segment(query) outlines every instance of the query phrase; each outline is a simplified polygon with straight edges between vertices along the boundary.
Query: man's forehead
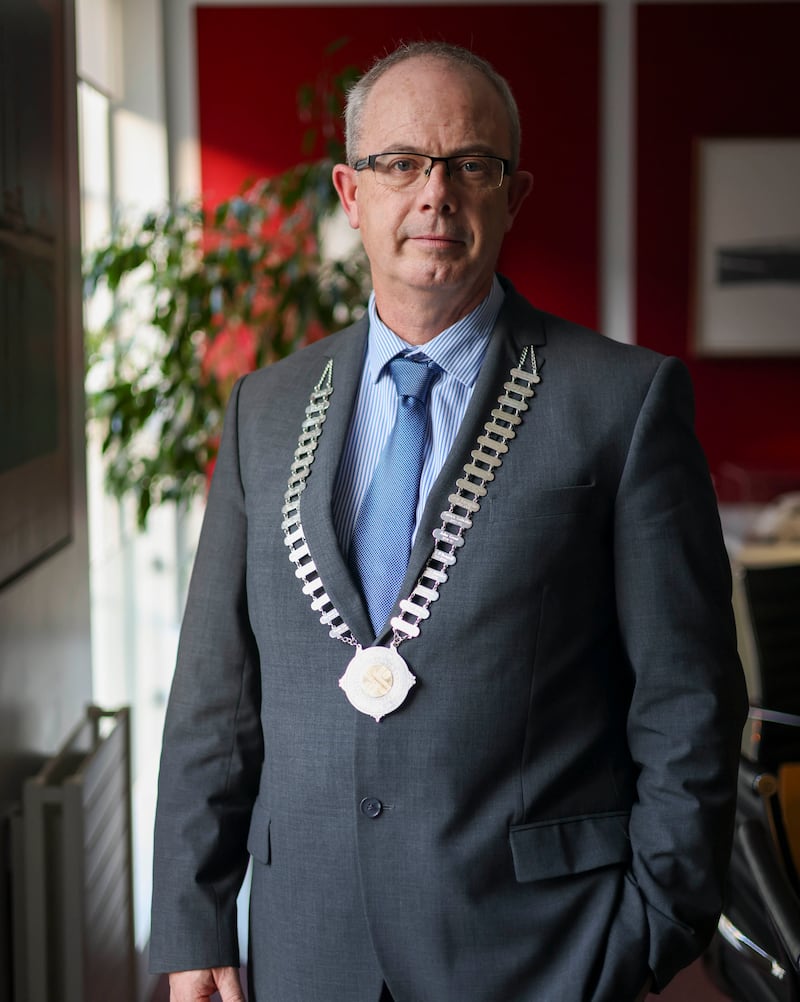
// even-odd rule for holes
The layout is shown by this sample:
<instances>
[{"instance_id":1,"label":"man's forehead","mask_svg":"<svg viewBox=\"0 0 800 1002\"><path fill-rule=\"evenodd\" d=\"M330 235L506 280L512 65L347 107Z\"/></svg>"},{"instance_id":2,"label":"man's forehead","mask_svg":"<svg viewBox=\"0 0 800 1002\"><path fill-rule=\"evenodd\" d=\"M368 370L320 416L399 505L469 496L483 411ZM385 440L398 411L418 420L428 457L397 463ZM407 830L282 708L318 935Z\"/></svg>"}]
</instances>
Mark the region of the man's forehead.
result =
<instances>
[{"instance_id":1,"label":"man's forehead","mask_svg":"<svg viewBox=\"0 0 800 1002\"><path fill-rule=\"evenodd\" d=\"M472 152L477 152L473 145L485 135L487 125L503 119L502 108L488 116L486 104L502 103L493 85L476 68L435 57L419 56L410 58L389 68L376 82L365 104L364 130L386 141L395 141L397 149L412 149L421 131L433 135L461 131Z\"/></svg>"},{"instance_id":2,"label":"man's forehead","mask_svg":"<svg viewBox=\"0 0 800 1002\"><path fill-rule=\"evenodd\" d=\"M411 88L422 87L444 76L450 77L450 86L462 90L467 90L482 82L490 84L477 68L438 56L426 55L409 57L389 67L375 83L371 94L378 96L384 93L397 94L397 88L403 84Z\"/></svg>"}]
</instances>

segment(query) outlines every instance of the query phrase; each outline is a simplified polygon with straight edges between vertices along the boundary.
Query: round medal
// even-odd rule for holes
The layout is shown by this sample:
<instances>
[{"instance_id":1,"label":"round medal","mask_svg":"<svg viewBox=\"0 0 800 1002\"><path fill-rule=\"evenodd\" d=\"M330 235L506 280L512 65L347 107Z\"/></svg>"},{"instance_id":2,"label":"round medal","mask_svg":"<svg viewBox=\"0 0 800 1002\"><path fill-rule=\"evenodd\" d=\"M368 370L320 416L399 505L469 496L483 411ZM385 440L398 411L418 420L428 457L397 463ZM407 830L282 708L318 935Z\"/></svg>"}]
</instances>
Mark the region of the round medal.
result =
<instances>
[{"instance_id":1,"label":"round medal","mask_svg":"<svg viewBox=\"0 0 800 1002\"><path fill-rule=\"evenodd\" d=\"M372 717L377 721L400 706L417 680L395 648L372 647L364 649L359 649L348 665L339 683L349 701L357 710Z\"/></svg>"}]
</instances>

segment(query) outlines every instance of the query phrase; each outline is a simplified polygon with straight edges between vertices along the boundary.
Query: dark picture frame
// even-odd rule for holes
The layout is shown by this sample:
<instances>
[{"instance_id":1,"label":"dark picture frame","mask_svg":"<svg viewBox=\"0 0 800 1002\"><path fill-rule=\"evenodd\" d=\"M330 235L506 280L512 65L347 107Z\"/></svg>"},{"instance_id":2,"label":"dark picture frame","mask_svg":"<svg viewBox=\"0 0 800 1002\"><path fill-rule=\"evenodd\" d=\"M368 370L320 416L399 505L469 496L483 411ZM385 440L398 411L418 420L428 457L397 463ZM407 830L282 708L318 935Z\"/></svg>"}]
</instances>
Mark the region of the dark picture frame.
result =
<instances>
[{"instance_id":1,"label":"dark picture frame","mask_svg":"<svg viewBox=\"0 0 800 1002\"><path fill-rule=\"evenodd\" d=\"M6 0L0 7L0 587L70 541L72 532L72 495L70 474L67 275L68 270L67 197L67 166L76 141L66 130L67 93L76 83L67 77L66 38L64 0Z\"/></svg>"}]
</instances>

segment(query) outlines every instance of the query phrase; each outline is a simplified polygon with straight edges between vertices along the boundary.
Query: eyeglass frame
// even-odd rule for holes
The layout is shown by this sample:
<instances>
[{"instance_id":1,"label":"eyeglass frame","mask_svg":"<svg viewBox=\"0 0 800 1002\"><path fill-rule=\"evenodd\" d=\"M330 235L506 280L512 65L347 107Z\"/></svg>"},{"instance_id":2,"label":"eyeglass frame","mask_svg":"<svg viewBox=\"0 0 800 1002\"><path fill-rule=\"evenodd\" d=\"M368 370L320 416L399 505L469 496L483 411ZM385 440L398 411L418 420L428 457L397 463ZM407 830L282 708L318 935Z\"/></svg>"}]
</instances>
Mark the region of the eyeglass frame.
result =
<instances>
[{"instance_id":1,"label":"eyeglass frame","mask_svg":"<svg viewBox=\"0 0 800 1002\"><path fill-rule=\"evenodd\" d=\"M419 189L424 188L430 178L434 165L438 162L444 163L448 179L454 178L450 166L450 160L468 159L471 157L488 159L500 162L502 168L502 172L499 184L483 190L497 190L501 187L506 177L511 176L511 160L493 154L479 153L468 153L456 154L448 157L434 156L406 150L389 150L358 159L352 166L355 171L360 172L366 169L371 169L375 174L375 162L379 157L388 156L413 156L422 157L430 161L430 166L424 174L426 178L425 184ZM395 190L403 190L401 186ZM391 184L385 187L393 187Z\"/></svg>"}]
</instances>

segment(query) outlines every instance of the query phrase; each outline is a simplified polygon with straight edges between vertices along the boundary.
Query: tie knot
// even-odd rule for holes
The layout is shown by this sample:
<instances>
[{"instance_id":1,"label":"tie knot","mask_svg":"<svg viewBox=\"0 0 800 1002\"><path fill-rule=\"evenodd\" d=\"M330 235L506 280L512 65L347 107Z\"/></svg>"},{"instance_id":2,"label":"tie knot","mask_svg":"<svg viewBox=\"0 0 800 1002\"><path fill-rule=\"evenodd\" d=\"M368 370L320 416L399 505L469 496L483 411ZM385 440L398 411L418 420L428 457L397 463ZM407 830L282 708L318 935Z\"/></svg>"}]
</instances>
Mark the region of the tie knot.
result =
<instances>
[{"instance_id":1,"label":"tie knot","mask_svg":"<svg viewBox=\"0 0 800 1002\"><path fill-rule=\"evenodd\" d=\"M389 362L389 367L398 395L414 397L425 405L431 384L438 374L439 370L438 366L429 360L412 356L398 355Z\"/></svg>"}]
</instances>

